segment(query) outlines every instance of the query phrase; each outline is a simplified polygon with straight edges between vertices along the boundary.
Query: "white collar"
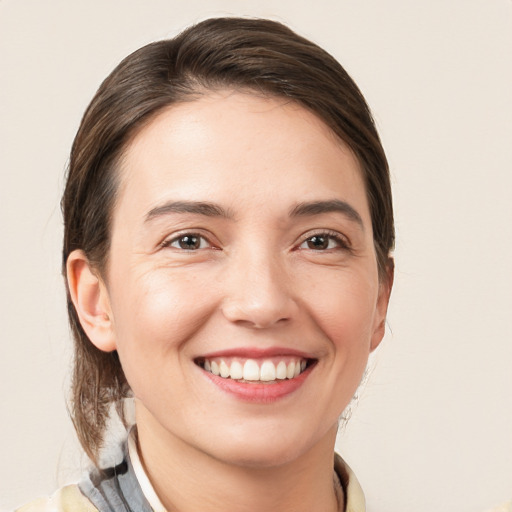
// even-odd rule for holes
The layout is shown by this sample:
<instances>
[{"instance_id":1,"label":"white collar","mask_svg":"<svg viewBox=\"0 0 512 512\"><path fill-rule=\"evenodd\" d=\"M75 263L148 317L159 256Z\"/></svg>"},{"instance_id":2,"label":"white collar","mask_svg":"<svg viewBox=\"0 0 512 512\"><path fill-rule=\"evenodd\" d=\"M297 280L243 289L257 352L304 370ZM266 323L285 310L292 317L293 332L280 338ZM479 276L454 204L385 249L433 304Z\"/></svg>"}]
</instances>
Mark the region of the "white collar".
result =
<instances>
[{"instance_id":1,"label":"white collar","mask_svg":"<svg viewBox=\"0 0 512 512\"><path fill-rule=\"evenodd\" d=\"M154 512L167 512L157 495L144 469L138 453L136 438L136 428L132 428L128 437L128 449L129 457L139 484L146 499Z\"/></svg>"},{"instance_id":2,"label":"white collar","mask_svg":"<svg viewBox=\"0 0 512 512\"><path fill-rule=\"evenodd\" d=\"M138 453L136 438L136 427L132 427L128 437L128 453L138 482L146 499L154 512L167 512L157 495L144 469ZM348 465L338 456L335 465L343 467L347 481L344 481L346 506L345 512L365 512L365 500L363 492L359 483L356 477Z\"/></svg>"}]
</instances>

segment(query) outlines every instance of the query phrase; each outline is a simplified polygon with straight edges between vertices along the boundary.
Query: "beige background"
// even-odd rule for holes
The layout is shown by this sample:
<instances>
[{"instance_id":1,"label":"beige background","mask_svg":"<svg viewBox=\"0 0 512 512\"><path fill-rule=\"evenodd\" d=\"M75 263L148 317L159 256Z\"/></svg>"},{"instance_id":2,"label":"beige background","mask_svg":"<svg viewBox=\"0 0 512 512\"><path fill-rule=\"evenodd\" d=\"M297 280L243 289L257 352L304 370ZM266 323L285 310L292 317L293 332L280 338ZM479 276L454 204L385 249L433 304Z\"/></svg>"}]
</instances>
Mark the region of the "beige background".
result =
<instances>
[{"instance_id":1,"label":"beige background","mask_svg":"<svg viewBox=\"0 0 512 512\"><path fill-rule=\"evenodd\" d=\"M360 477L371 512L479 512L512 497L512 0L284 0L280 1L188 0L0 0L0 334L0 508L9 508L76 478L81 462L64 404L71 353L59 267L61 228L59 201L68 152L82 113L98 84L122 57L146 42L172 35L190 23L212 15L246 14L281 19L334 54L360 85L374 112L392 167L397 221L397 273L386 341L375 359L375 367L349 425L339 438L338 447Z\"/></svg>"}]
</instances>

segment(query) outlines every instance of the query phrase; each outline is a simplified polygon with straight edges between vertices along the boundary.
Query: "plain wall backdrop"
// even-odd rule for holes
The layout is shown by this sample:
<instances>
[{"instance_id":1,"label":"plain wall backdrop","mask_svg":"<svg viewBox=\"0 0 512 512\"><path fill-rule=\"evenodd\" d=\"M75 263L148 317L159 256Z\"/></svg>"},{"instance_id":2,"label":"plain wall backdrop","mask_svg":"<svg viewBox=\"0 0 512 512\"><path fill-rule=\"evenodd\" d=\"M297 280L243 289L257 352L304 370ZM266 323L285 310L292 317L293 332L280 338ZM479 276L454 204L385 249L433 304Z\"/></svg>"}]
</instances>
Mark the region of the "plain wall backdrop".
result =
<instances>
[{"instance_id":1,"label":"plain wall backdrop","mask_svg":"<svg viewBox=\"0 0 512 512\"><path fill-rule=\"evenodd\" d=\"M512 0L316 0L247 1L223 0L0 0L0 415L0 508L11 508L77 478L85 462L77 447L65 407L71 352L60 263L62 225L59 203L69 150L83 111L100 83L124 56L147 42L175 35L179 30L206 17L224 15L269 17L283 21L333 54L356 80L371 106L391 165L397 223L396 276L386 338L374 361L374 369L350 421L338 440L338 449L354 469L364 488L370 512L479 512L512 498Z\"/></svg>"}]
</instances>

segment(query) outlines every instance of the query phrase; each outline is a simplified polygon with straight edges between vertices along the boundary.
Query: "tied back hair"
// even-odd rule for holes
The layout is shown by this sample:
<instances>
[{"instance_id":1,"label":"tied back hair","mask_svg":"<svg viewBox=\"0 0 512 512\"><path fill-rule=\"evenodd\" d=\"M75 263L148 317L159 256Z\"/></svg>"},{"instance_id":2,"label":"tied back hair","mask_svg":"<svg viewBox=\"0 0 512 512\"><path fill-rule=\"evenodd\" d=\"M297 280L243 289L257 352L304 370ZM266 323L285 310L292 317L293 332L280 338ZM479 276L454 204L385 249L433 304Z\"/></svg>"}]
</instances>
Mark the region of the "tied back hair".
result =
<instances>
[{"instance_id":1,"label":"tied back hair","mask_svg":"<svg viewBox=\"0 0 512 512\"><path fill-rule=\"evenodd\" d=\"M388 164L368 106L357 86L337 61L317 45L298 35L282 24L270 20L237 18L217 18L204 21L187 29L175 38L149 44L126 57L103 82L86 110L72 146L65 191L61 202L64 220L64 239L62 261L64 276L68 256L76 249L83 250L95 272L106 279L112 217L119 187L119 168L123 153L135 135L163 109L219 89L240 90L260 95L284 98L297 103L314 113L354 152L361 166L371 215L375 249L381 280L385 277L391 263L389 256L394 244L394 227ZM70 411L80 443L93 462L98 464L110 410L113 405L124 424L123 399L131 394L117 352L103 353L91 343L81 326L68 291L68 314L74 341L74 363Z\"/></svg>"}]
</instances>

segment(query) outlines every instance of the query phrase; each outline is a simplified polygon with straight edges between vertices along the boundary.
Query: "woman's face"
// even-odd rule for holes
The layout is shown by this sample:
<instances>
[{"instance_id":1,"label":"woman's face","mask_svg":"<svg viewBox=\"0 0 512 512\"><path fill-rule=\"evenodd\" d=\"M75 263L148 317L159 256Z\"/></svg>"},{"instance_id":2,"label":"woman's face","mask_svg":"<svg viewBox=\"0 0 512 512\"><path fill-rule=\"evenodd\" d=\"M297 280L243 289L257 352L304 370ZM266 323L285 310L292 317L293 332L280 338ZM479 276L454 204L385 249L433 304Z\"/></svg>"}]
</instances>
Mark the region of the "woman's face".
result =
<instances>
[{"instance_id":1,"label":"woman's face","mask_svg":"<svg viewBox=\"0 0 512 512\"><path fill-rule=\"evenodd\" d=\"M156 437L165 438L231 463L267 466L290 461L334 436L339 416L359 385L370 352L382 339L389 289L379 283L368 203L358 161L316 116L294 103L231 92L211 94L164 110L137 134L122 160L119 199L114 210L106 292L112 331L110 348L117 349L128 381L136 398L139 428L151 429Z\"/></svg>"}]
</instances>

